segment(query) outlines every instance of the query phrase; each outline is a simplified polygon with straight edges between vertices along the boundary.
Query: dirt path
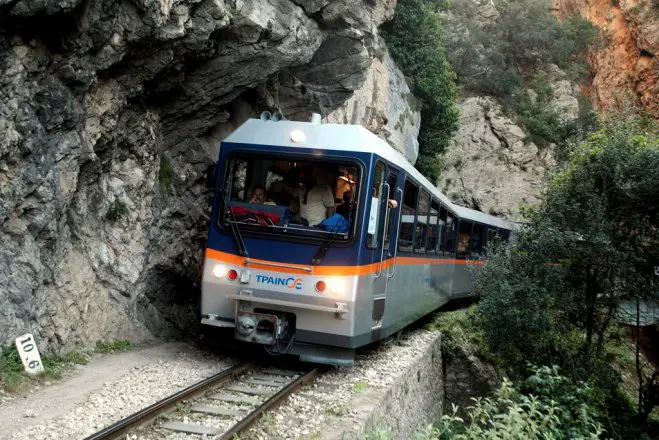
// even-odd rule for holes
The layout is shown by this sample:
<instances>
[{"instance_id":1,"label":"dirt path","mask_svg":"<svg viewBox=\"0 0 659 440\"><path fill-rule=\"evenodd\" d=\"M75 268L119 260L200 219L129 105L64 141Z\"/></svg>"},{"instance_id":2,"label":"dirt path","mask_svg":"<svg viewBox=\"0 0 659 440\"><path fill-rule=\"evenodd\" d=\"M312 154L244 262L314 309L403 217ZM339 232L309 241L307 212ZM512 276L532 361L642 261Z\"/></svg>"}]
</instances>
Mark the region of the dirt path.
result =
<instances>
[{"instance_id":1,"label":"dirt path","mask_svg":"<svg viewBox=\"0 0 659 440\"><path fill-rule=\"evenodd\" d=\"M126 352L100 356L93 359L72 376L50 386L40 388L27 395L17 397L0 405L0 438L13 438L11 433L36 425L45 423L50 420L72 412L75 406L86 401L89 395L100 388L106 383L114 381L136 367L151 364L155 362L173 360L182 351L191 350L192 347L184 343L167 343L158 346Z\"/></svg>"}]
</instances>

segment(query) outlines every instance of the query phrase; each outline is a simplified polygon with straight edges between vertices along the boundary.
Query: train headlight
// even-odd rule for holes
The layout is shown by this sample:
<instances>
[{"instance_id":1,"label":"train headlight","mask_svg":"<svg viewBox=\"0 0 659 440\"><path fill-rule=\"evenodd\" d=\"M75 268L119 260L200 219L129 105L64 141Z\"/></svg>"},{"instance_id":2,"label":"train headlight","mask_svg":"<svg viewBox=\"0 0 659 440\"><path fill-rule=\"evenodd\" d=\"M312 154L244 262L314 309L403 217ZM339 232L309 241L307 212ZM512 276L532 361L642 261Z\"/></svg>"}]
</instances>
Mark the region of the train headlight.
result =
<instances>
[{"instance_id":1,"label":"train headlight","mask_svg":"<svg viewBox=\"0 0 659 440\"><path fill-rule=\"evenodd\" d=\"M213 275L217 278L223 278L227 273L227 268L223 265L219 264L215 266L214 267L212 271Z\"/></svg>"},{"instance_id":2,"label":"train headlight","mask_svg":"<svg viewBox=\"0 0 659 440\"><path fill-rule=\"evenodd\" d=\"M305 133L299 130L293 130L291 133L291 141L295 143L300 143L305 141L306 137Z\"/></svg>"},{"instance_id":3,"label":"train headlight","mask_svg":"<svg viewBox=\"0 0 659 440\"><path fill-rule=\"evenodd\" d=\"M346 291L346 282L343 280L337 279L333 279L328 281L329 291L335 294L343 295Z\"/></svg>"}]
</instances>

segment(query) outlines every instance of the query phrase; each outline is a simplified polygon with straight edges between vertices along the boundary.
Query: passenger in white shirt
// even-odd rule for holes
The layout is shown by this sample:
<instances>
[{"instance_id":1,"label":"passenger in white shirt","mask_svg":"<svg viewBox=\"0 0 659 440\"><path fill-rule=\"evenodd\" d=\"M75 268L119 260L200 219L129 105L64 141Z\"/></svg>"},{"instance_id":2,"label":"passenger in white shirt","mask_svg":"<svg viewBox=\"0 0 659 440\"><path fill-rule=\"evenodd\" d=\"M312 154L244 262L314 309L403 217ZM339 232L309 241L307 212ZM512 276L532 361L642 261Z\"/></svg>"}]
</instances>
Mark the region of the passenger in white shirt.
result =
<instances>
[{"instance_id":1,"label":"passenger in white shirt","mask_svg":"<svg viewBox=\"0 0 659 440\"><path fill-rule=\"evenodd\" d=\"M330 187L326 182L325 172L319 167L314 170L314 175L316 183L310 187L306 185L295 189L294 194L299 201L301 214L301 217L306 219L311 227L319 224L333 213L335 205L334 200L334 196Z\"/></svg>"}]
</instances>

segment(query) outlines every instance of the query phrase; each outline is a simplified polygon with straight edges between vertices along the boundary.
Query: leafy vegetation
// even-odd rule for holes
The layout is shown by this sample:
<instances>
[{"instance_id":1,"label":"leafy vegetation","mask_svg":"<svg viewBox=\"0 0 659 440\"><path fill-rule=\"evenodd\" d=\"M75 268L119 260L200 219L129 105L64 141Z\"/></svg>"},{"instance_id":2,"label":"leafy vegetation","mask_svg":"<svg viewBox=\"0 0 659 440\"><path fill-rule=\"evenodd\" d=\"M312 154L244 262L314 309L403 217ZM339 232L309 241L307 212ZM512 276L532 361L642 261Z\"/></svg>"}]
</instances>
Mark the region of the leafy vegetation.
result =
<instances>
[{"instance_id":1,"label":"leafy vegetation","mask_svg":"<svg viewBox=\"0 0 659 440\"><path fill-rule=\"evenodd\" d=\"M121 351L128 351L132 349L132 343L127 340L121 340L107 341L97 340L95 346L95 351L99 353L111 353Z\"/></svg>"},{"instance_id":2,"label":"leafy vegetation","mask_svg":"<svg viewBox=\"0 0 659 440\"><path fill-rule=\"evenodd\" d=\"M512 377L520 379L528 373L528 361L538 365L558 365L563 373L572 379L588 381L602 394L607 406L607 419L604 423L609 436L616 438L639 438L636 433L630 437L631 415L638 410L637 423L645 424L653 408L659 404L659 392L654 376L637 378L640 387L635 411L620 392L620 377L613 367L614 355L610 343L619 305L622 300L659 300L659 284L654 279L653 267L659 266L659 144L656 127L633 115L625 117L618 112L613 119L604 120L603 128L573 151L565 168L554 174L540 206L527 212L528 223L521 230L516 244L506 249L491 249L487 262L476 273L476 291L482 297L475 313L487 345L505 365Z\"/></svg>"},{"instance_id":3,"label":"leafy vegetation","mask_svg":"<svg viewBox=\"0 0 659 440\"><path fill-rule=\"evenodd\" d=\"M567 72L569 78L577 81L583 78L587 72L585 57L578 57L591 45L599 40L598 30L593 24L577 15L570 16L561 21L551 14L551 6L548 0L497 1L495 5L499 16L483 19L484 12L481 6L469 0L452 1L451 6L443 6L444 28L448 31L445 41L446 52L459 86L467 93L495 96L500 99L510 113L518 116L530 135L530 140L540 146L550 143L560 143L579 140L578 136L594 128L594 117L589 105L584 99L580 103L583 107L576 121L568 122L551 106L552 92L551 87L544 76L552 64ZM536 97L528 96L527 89L534 90Z\"/></svg>"},{"instance_id":4,"label":"leafy vegetation","mask_svg":"<svg viewBox=\"0 0 659 440\"><path fill-rule=\"evenodd\" d=\"M439 163L436 157L445 150L458 125L458 111L455 104L456 92L455 77L447 60L443 45L443 30L438 16L430 3L425 0L398 0L393 20L385 25L382 32L393 58L409 80L410 88L420 104L422 123L419 138L419 157L415 166L431 181L436 181L439 175Z\"/></svg>"},{"instance_id":5,"label":"leafy vegetation","mask_svg":"<svg viewBox=\"0 0 659 440\"><path fill-rule=\"evenodd\" d=\"M442 354L442 358L444 362L449 362L454 359L460 347L465 348L476 355L480 358L498 364L498 362L487 346L483 332L479 325L475 315L475 306L469 307L441 314L426 327L427 329L438 330L442 333L442 340L441 344Z\"/></svg>"},{"instance_id":6,"label":"leafy vegetation","mask_svg":"<svg viewBox=\"0 0 659 440\"><path fill-rule=\"evenodd\" d=\"M360 393L365 390L368 385L369 384L365 381L357 381L357 382L353 384L353 391L356 393Z\"/></svg>"},{"instance_id":7,"label":"leafy vegetation","mask_svg":"<svg viewBox=\"0 0 659 440\"><path fill-rule=\"evenodd\" d=\"M7 347L0 347L0 387L6 391L14 392L19 391L24 388L26 384L33 380L46 380L59 379L66 370L77 364L84 365L88 363L88 357L81 353L77 352L70 352L63 356L43 354L41 356L44 368L44 373L36 378L26 375L19 355L14 345Z\"/></svg>"},{"instance_id":8,"label":"leafy vegetation","mask_svg":"<svg viewBox=\"0 0 659 440\"><path fill-rule=\"evenodd\" d=\"M116 222L122 218L128 213L128 209L125 203L121 200L115 199L110 205L108 211L106 215L106 219L112 222Z\"/></svg>"},{"instance_id":9,"label":"leafy vegetation","mask_svg":"<svg viewBox=\"0 0 659 440\"><path fill-rule=\"evenodd\" d=\"M173 194L174 169L170 161L166 155L162 154L160 158L160 164L158 177L162 190L165 194Z\"/></svg>"},{"instance_id":10,"label":"leafy vegetation","mask_svg":"<svg viewBox=\"0 0 659 440\"><path fill-rule=\"evenodd\" d=\"M603 429L596 416L599 412L600 403L596 392L586 383L575 383L566 377L559 375L557 368L540 367L535 369L534 373L519 385L519 389L513 383L506 379L492 397L474 399L474 405L468 408L468 421L458 417L455 405L452 414L443 415L438 426L427 430L426 435L427 440L452 439L458 440L477 439L499 439L503 438L518 439L598 439Z\"/></svg>"},{"instance_id":11,"label":"leafy vegetation","mask_svg":"<svg viewBox=\"0 0 659 440\"><path fill-rule=\"evenodd\" d=\"M586 60L577 56L598 39L598 32L595 26L578 15L570 16L561 21L551 14L551 6L548 0L496 1L498 16L484 19L480 5L468 0L454 0L449 8L451 26L444 26L450 31L445 40L447 54L459 85L473 92L509 99L519 92L528 73L545 68L551 63L566 71L575 79L581 78L586 72Z\"/></svg>"}]
</instances>

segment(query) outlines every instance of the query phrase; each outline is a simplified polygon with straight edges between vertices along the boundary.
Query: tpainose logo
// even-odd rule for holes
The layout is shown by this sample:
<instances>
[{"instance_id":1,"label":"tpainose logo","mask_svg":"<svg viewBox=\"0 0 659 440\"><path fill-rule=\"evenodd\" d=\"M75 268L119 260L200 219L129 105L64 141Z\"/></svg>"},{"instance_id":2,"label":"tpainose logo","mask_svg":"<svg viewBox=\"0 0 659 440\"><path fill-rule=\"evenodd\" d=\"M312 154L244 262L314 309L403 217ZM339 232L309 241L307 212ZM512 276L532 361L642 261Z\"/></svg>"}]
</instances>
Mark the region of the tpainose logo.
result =
<instances>
[{"instance_id":1,"label":"tpainose logo","mask_svg":"<svg viewBox=\"0 0 659 440\"><path fill-rule=\"evenodd\" d=\"M280 286L284 286L290 289L302 290L302 279L290 277L291 278L284 278L272 277L260 275L256 275L256 280L258 283L276 285Z\"/></svg>"}]
</instances>

